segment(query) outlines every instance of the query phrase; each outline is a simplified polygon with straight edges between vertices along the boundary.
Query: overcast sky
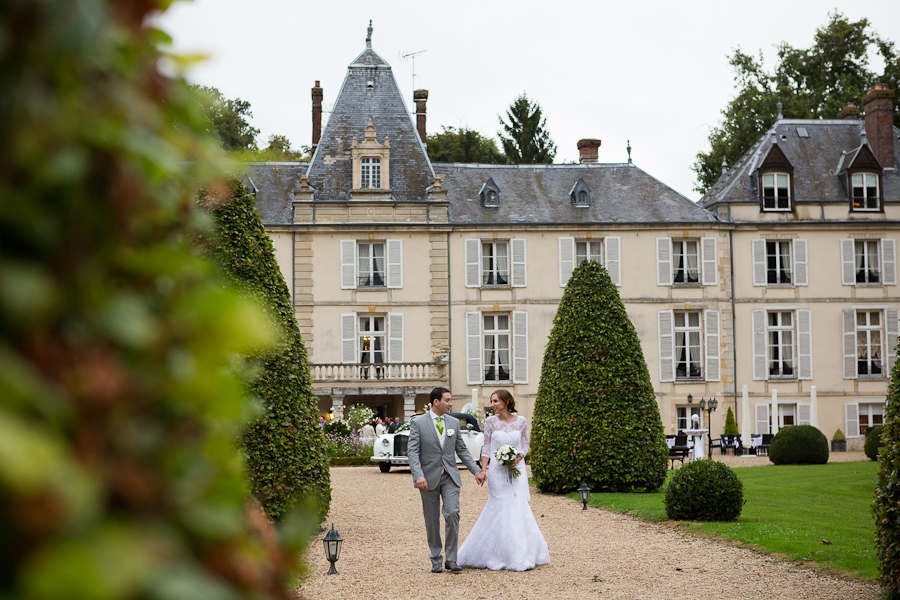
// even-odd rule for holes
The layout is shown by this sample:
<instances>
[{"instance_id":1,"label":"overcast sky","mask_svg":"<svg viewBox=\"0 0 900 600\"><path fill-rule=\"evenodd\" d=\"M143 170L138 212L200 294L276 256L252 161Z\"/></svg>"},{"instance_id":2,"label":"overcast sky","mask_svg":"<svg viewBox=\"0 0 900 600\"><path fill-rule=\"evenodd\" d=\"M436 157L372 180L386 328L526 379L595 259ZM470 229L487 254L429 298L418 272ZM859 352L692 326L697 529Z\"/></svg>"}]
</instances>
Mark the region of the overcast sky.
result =
<instances>
[{"instance_id":1,"label":"overcast sky","mask_svg":"<svg viewBox=\"0 0 900 600\"><path fill-rule=\"evenodd\" d=\"M415 59L415 89L428 89L428 133L439 131L441 125L470 128L496 138L499 116L523 90L543 107L548 129L558 147L556 163L578 160L577 140L584 138L600 138L599 162L625 162L627 141L631 142L633 163L694 201L699 199L691 166L698 151L708 149L708 131L720 121L721 111L734 94L734 78L727 57L736 47L754 55L762 51L768 67L773 65L776 44L783 41L801 48L812 46L814 31L828 22L828 13L836 9L852 20L868 17L874 31L900 45L900 1L794 0L734 2L690 0L657 2L477 1L428 2L384 1L301 2L294 0L198 0L174 3L158 24L173 37L173 53L209 55L185 73L190 82L218 88L226 97L250 101L261 148L272 133L288 136L294 148L311 143L311 88L318 79L322 84L326 111L333 105L350 62L364 49L368 19L373 19L373 49L391 65L408 107L412 111L413 61L401 55L422 51ZM880 73L882 64L873 58L872 67Z\"/></svg>"}]
</instances>

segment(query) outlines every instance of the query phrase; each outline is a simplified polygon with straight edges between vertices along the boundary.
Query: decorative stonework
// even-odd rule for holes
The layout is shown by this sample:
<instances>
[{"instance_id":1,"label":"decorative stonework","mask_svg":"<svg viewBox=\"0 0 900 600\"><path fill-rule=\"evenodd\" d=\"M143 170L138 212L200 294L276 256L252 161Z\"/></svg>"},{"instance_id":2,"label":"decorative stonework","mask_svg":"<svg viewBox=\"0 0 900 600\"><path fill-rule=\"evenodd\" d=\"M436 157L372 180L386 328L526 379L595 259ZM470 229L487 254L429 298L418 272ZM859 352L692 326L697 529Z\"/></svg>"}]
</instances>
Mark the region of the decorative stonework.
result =
<instances>
[{"instance_id":1,"label":"decorative stonework","mask_svg":"<svg viewBox=\"0 0 900 600\"><path fill-rule=\"evenodd\" d=\"M352 178L352 194L361 195L362 199L369 200L376 199L371 196L387 195L385 199L390 200L390 143L387 134L383 143L379 144L376 138L376 130L370 118L364 132L364 139L362 143L358 143L356 137L352 138L351 153L353 173ZM378 167L381 181L376 181L376 185L366 186L361 175L362 163L363 159L376 159L380 161Z\"/></svg>"}]
</instances>

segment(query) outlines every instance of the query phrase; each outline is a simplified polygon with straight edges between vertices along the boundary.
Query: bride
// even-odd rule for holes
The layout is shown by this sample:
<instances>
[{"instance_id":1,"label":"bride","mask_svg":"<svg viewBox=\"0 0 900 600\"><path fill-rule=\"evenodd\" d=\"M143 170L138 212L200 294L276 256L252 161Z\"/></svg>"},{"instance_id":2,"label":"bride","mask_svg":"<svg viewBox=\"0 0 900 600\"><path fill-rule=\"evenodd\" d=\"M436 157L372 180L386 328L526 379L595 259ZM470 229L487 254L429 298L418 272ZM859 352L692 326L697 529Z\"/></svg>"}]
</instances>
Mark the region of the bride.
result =
<instances>
[{"instance_id":1,"label":"bride","mask_svg":"<svg viewBox=\"0 0 900 600\"><path fill-rule=\"evenodd\" d=\"M482 455L483 471L487 470L489 500L458 553L459 566L502 570L524 571L549 562L548 547L539 529L529 504L530 494L524 460L529 448L529 436L526 418L515 415L515 400L508 390L501 389L491 394L491 404L494 414L486 419ZM513 466L509 467L499 463L494 454L503 445L513 446L518 452ZM510 478L510 469L516 469L522 476Z\"/></svg>"}]
</instances>

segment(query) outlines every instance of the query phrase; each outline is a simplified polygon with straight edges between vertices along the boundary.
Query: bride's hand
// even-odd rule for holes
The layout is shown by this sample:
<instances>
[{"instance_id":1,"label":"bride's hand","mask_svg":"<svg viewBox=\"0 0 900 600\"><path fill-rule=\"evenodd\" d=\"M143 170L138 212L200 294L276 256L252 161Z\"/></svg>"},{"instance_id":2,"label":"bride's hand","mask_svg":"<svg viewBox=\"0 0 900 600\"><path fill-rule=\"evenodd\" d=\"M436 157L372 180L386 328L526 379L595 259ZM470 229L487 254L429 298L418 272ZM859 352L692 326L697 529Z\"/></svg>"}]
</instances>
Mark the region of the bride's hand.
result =
<instances>
[{"instance_id":1,"label":"bride's hand","mask_svg":"<svg viewBox=\"0 0 900 600\"><path fill-rule=\"evenodd\" d=\"M520 461L524 459L524 456L520 454L518 454L513 464L513 467L516 467L519 463Z\"/></svg>"}]
</instances>

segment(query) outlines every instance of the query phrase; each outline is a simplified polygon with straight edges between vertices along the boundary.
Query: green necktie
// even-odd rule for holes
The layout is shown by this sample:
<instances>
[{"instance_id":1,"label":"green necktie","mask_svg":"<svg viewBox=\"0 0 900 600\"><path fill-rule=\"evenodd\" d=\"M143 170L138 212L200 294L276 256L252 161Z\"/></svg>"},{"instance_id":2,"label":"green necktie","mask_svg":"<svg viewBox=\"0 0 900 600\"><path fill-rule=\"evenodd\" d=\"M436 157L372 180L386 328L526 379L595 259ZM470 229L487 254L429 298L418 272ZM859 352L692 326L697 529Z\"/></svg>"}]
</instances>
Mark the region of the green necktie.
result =
<instances>
[{"instance_id":1,"label":"green necktie","mask_svg":"<svg viewBox=\"0 0 900 600\"><path fill-rule=\"evenodd\" d=\"M443 434L444 430L444 428L442 422L442 417L438 417L436 421L436 427L439 433L439 434Z\"/></svg>"}]
</instances>

